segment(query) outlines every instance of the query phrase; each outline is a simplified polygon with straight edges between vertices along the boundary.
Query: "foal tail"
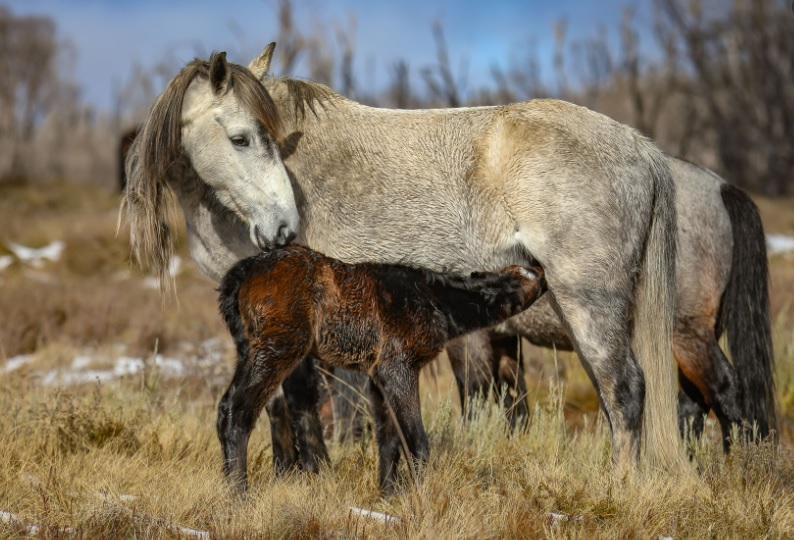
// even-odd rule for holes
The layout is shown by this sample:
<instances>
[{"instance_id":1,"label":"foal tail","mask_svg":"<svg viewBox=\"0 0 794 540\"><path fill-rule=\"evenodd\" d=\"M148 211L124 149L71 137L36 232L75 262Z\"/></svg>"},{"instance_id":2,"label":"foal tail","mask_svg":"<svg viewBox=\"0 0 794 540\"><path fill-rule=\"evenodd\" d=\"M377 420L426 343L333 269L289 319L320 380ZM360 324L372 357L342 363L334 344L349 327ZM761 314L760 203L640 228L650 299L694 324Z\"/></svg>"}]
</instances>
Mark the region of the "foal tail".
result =
<instances>
[{"instance_id":1,"label":"foal tail","mask_svg":"<svg viewBox=\"0 0 794 540\"><path fill-rule=\"evenodd\" d=\"M248 273L250 265L254 263L253 257L241 261L234 265L222 279L218 289L219 293L219 307L220 313L234 340L238 356L238 362L244 362L249 356L250 344L243 325L239 305L239 291L245 277Z\"/></svg>"},{"instance_id":2,"label":"foal tail","mask_svg":"<svg viewBox=\"0 0 794 540\"><path fill-rule=\"evenodd\" d=\"M768 284L768 264L764 231L758 209L744 191L725 182L721 187L721 194L724 205L729 214L733 236L733 251L730 277L722 298L716 332L719 337L723 330L727 331L729 349L740 388L744 419L757 425L757 434L762 439L777 430L777 417L774 382L774 362L771 333L771 323Z\"/></svg>"},{"instance_id":3,"label":"foal tail","mask_svg":"<svg viewBox=\"0 0 794 540\"><path fill-rule=\"evenodd\" d=\"M677 417L677 375L672 346L672 340L675 309L676 259L677 255L676 232L675 188L670 170L663 154L646 139L638 137L637 143L640 150L648 157L650 173L654 189L654 198L651 221L636 287L633 324L632 347L644 374L646 389L642 437L643 454L648 464L670 470L679 469L685 462L683 449L678 436Z\"/></svg>"}]
</instances>

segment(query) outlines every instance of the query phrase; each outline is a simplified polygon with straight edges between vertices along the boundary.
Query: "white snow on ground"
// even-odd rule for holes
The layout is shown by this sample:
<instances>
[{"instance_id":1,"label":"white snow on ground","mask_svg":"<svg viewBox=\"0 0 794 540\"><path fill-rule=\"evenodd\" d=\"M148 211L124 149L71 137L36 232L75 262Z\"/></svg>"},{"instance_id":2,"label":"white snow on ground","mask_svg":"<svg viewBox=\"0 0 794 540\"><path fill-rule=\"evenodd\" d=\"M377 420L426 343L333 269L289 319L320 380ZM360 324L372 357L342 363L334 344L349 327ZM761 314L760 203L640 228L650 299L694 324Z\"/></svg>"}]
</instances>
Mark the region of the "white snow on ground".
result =
<instances>
[{"instance_id":1,"label":"white snow on ground","mask_svg":"<svg viewBox=\"0 0 794 540\"><path fill-rule=\"evenodd\" d=\"M782 253L794 250L794 237L790 237L782 234L767 234L767 240L768 254L773 254Z\"/></svg>"},{"instance_id":2,"label":"white snow on ground","mask_svg":"<svg viewBox=\"0 0 794 540\"><path fill-rule=\"evenodd\" d=\"M65 386L69 386L97 381L104 382L142 372L146 366L144 359L134 357L122 356L115 359L111 369L87 369L91 364L99 359L86 355L79 355L73 361L69 370L52 370L44 373L41 380L42 384L48 386L58 384ZM180 377L186 372L183 360L156 355L150 362L159 369L161 374L166 377Z\"/></svg>"},{"instance_id":3,"label":"white snow on ground","mask_svg":"<svg viewBox=\"0 0 794 540\"><path fill-rule=\"evenodd\" d=\"M33 354L28 354L26 355L21 355L10 358L7 359L4 369L5 373L8 373L17 369L31 362L33 358Z\"/></svg>"},{"instance_id":4,"label":"white snow on ground","mask_svg":"<svg viewBox=\"0 0 794 540\"><path fill-rule=\"evenodd\" d=\"M28 264L36 268L42 267L45 259L54 262L59 260L65 247L65 242L56 239L46 246L39 248L32 248L12 242L8 242L6 246L20 261Z\"/></svg>"},{"instance_id":5,"label":"white snow on ground","mask_svg":"<svg viewBox=\"0 0 794 540\"><path fill-rule=\"evenodd\" d=\"M199 344L183 343L180 347L181 353L174 356L157 355L144 358L123 355L123 347L117 349L115 354L77 354L69 365L57 369L32 371L32 375L44 386L71 386L96 382L106 382L141 373L145 368L156 368L162 378L179 378L189 376L208 377L222 382L231 375L231 365L227 360L231 357L232 344L219 338L211 338ZM34 360L34 355L23 355L10 358L6 361L4 368L0 367L0 374L14 371Z\"/></svg>"},{"instance_id":6,"label":"white snow on ground","mask_svg":"<svg viewBox=\"0 0 794 540\"><path fill-rule=\"evenodd\" d=\"M0 256L0 271L2 271L9 267L14 262L14 258L10 255L4 255Z\"/></svg>"}]
</instances>

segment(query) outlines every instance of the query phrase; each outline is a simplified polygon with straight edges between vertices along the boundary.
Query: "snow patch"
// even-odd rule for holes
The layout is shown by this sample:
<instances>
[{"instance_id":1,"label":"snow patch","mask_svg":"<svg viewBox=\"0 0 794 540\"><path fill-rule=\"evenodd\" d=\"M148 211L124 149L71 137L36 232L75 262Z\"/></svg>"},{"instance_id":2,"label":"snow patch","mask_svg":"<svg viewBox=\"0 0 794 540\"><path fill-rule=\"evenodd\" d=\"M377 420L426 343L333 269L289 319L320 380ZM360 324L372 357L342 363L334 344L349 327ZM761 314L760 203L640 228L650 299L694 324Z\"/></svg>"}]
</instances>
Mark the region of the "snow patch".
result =
<instances>
[{"instance_id":1,"label":"snow patch","mask_svg":"<svg viewBox=\"0 0 794 540\"><path fill-rule=\"evenodd\" d=\"M49 370L36 370L31 373L43 386L70 386L100 382L107 382L142 373L147 367L157 370L159 375L164 378L181 378L193 376L202 377L213 384L223 384L231 373L229 363L233 349L231 342L214 336L198 344L187 342L180 343L179 349L174 356L155 355L143 358L124 355L126 347L122 345L116 347L109 353L82 352L73 357L72 361L58 368ZM8 358L4 366L0 363L0 374L14 371L34 360L34 355L22 355Z\"/></svg>"},{"instance_id":2,"label":"snow patch","mask_svg":"<svg viewBox=\"0 0 794 540\"><path fill-rule=\"evenodd\" d=\"M0 256L0 271L2 271L9 267L14 261L14 257L10 255L4 255Z\"/></svg>"},{"instance_id":3,"label":"snow patch","mask_svg":"<svg viewBox=\"0 0 794 540\"><path fill-rule=\"evenodd\" d=\"M33 248L21 245L14 242L9 242L5 245L20 261L36 268L41 268L46 260L54 262L59 261L66 244L58 239L43 247L39 248Z\"/></svg>"},{"instance_id":4,"label":"snow patch","mask_svg":"<svg viewBox=\"0 0 794 540\"><path fill-rule=\"evenodd\" d=\"M768 255L782 253L794 250L794 237L790 237L782 234L769 234L766 236L768 251Z\"/></svg>"},{"instance_id":5,"label":"snow patch","mask_svg":"<svg viewBox=\"0 0 794 540\"><path fill-rule=\"evenodd\" d=\"M15 356L6 360L6 364L4 369L6 374L7 373L14 371L27 364L31 362L33 358L33 354L29 354L25 355L21 355Z\"/></svg>"},{"instance_id":6,"label":"snow patch","mask_svg":"<svg viewBox=\"0 0 794 540\"><path fill-rule=\"evenodd\" d=\"M182 266L182 259L177 255L173 255L169 261L168 275L173 278L181 272ZM143 279L144 287L155 289L160 289L160 281L158 277L149 276Z\"/></svg>"}]
</instances>

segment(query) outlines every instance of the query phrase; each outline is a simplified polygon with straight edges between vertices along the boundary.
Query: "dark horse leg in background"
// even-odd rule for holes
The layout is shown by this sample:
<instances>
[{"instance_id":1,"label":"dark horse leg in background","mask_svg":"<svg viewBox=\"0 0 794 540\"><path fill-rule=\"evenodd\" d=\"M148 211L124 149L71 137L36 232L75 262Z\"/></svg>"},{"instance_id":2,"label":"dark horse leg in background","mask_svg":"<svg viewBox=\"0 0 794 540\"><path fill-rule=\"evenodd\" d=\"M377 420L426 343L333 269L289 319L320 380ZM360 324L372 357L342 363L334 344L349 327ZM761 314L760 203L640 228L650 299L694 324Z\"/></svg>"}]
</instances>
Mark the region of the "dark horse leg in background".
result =
<instances>
[{"instance_id":1,"label":"dark horse leg in background","mask_svg":"<svg viewBox=\"0 0 794 540\"><path fill-rule=\"evenodd\" d=\"M467 408L469 400L483 398L492 390L497 401L503 403L510 429L514 430L516 425L528 418L527 390L523 362L517 361L520 338L514 335L498 334L485 330L471 333L451 341L447 344L446 349L458 388L462 411L466 411L466 417L470 419L472 411Z\"/></svg>"},{"instance_id":2,"label":"dark horse leg in background","mask_svg":"<svg viewBox=\"0 0 794 540\"><path fill-rule=\"evenodd\" d=\"M677 325L674 341L674 352L679 368L679 380L681 384L679 395L679 424L682 434L686 434L686 427L691 422L693 435L700 437L704 426L704 417L712 408L720 423L725 451L730 447L730 432L732 424L741 424L742 414L739 406L736 373L719 347L713 332L713 326L709 329L707 321L691 321L683 328Z\"/></svg>"}]
</instances>

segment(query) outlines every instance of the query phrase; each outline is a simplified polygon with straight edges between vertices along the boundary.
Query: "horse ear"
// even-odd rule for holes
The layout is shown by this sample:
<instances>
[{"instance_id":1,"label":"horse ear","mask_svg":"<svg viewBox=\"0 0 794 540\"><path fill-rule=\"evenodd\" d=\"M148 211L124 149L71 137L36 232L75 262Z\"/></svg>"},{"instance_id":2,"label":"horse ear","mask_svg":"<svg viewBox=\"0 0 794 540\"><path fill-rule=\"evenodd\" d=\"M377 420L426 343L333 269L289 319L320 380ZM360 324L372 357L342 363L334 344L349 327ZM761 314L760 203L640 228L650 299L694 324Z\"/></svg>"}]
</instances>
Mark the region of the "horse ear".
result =
<instances>
[{"instance_id":1,"label":"horse ear","mask_svg":"<svg viewBox=\"0 0 794 540\"><path fill-rule=\"evenodd\" d=\"M266 76L269 70L273 54L276 46L276 42L272 42L266 46L262 53L261 53L249 64L248 69L253 73L256 78L261 80L265 76Z\"/></svg>"},{"instance_id":2,"label":"horse ear","mask_svg":"<svg viewBox=\"0 0 794 540\"><path fill-rule=\"evenodd\" d=\"M231 71L226 60L226 52L212 53L210 58L209 77L210 82L214 95L218 96L223 95L227 91L231 75Z\"/></svg>"}]
</instances>

